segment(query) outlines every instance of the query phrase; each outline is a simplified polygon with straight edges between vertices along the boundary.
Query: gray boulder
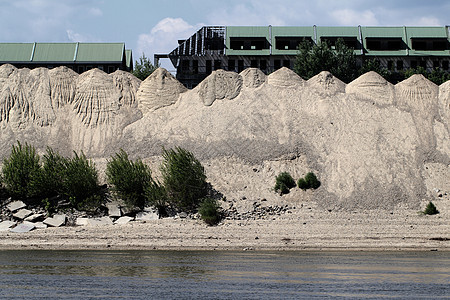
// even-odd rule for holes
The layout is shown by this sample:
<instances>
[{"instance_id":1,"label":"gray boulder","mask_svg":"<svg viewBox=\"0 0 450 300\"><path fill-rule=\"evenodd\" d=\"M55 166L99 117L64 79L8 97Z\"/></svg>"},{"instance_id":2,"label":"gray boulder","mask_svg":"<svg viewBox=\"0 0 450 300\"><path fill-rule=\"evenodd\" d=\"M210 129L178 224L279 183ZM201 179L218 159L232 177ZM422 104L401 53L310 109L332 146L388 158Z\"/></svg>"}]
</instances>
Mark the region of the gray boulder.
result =
<instances>
[{"instance_id":1,"label":"gray boulder","mask_svg":"<svg viewBox=\"0 0 450 300\"><path fill-rule=\"evenodd\" d=\"M26 221L33 222L40 219L44 217L44 214L40 213L35 213L37 214L32 214L24 219Z\"/></svg>"},{"instance_id":2,"label":"gray boulder","mask_svg":"<svg viewBox=\"0 0 450 300\"><path fill-rule=\"evenodd\" d=\"M19 210L12 216L18 219L22 220L31 215L32 215L32 211L27 209L21 209Z\"/></svg>"},{"instance_id":3,"label":"gray boulder","mask_svg":"<svg viewBox=\"0 0 450 300\"><path fill-rule=\"evenodd\" d=\"M136 216L135 220L138 221L145 222L154 220L158 220L159 218L159 214L156 212L150 212L142 211L144 212L139 212Z\"/></svg>"},{"instance_id":4,"label":"gray boulder","mask_svg":"<svg viewBox=\"0 0 450 300\"><path fill-rule=\"evenodd\" d=\"M105 217L97 218L88 219L87 224L89 226L102 226L113 225L113 223L110 217L106 216Z\"/></svg>"},{"instance_id":5,"label":"gray boulder","mask_svg":"<svg viewBox=\"0 0 450 300\"><path fill-rule=\"evenodd\" d=\"M65 224L66 219L66 215L64 214L62 215L54 215L53 217L49 217L44 220L43 223L51 227L59 227Z\"/></svg>"},{"instance_id":6,"label":"gray boulder","mask_svg":"<svg viewBox=\"0 0 450 300\"><path fill-rule=\"evenodd\" d=\"M121 217L114 222L114 224L119 225L123 225L128 223L133 220L133 218L128 216L123 216L125 217Z\"/></svg>"},{"instance_id":7,"label":"gray boulder","mask_svg":"<svg viewBox=\"0 0 450 300\"><path fill-rule=\"evenodd\" d=\"M108 204L107 207L108 211L108 215L111 217L120 217L122 216L120 208L115 204Z\"/></svg>"},{"instance_id":8,"label":"gray boulder","mask_svg":"<svg viewBox=\"0 0 450 300\"><path fill-rule=\"evenodd\" d=\"M13 202L12 202L7 205L7 209L12 212L14 212L27 206L26 205L24 202L20 201L15 201Z\"/></svg>"},{"instance_id":9,"label":"gray boulder","mask_svg":"<svg viewBox=\"0 0 450 300\"><path fill-rule=\"evenodd\" d=\"M0 222L0 232L3 231L7 231L12 227L16 225L17 223L13 221L2 221L4 222Z\"/></svg>"},{"instance_id":10,"label":"gray boulder","mask_svg":"<svg viewBox=\"0 0 450 300\"><path fill-rule=\"evenodd\" d=\"M15 227L11 229L10 228L10 232L21 233L25 233L30 231L34 229L35 229L35 225L32 223L28 222L24 222L24 223L19 224Z\"/></svg>"}]
</instances>

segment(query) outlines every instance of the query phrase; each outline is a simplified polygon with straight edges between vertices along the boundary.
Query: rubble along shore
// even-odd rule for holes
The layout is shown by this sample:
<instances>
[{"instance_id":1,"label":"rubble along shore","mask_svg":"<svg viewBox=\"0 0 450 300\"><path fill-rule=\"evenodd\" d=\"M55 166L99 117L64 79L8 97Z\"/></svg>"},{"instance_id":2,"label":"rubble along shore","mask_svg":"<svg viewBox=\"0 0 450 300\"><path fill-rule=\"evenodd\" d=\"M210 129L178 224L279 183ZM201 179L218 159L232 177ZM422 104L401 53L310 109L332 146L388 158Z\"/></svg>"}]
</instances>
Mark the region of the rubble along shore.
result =
<instances>
[{"instance_id":1,"label":"rubble along shore","mask_svg":"<svg viewBox=\"0 0 450 300\"><path fill-rule=\"evenodd\" d=\"M34 249L79 250L85 249L100 250L276 250L284 251L295 250L340 250L421 251L450 251L450 219L448 215L448 209L443 202L438 204L441 208L441 213L433 216L422 215L413 210L404 209L400 207L390 211L381 210L355 211L330 211L319 208L312 203L293 209L288 213L265 219L223 220L218 226L208 226L200 220L188 218L167 218L145 221L134 221L123 225L85 226L69 226L34 230L26 233L0 232L0 249Z\"/></svg>"}]
</instances>

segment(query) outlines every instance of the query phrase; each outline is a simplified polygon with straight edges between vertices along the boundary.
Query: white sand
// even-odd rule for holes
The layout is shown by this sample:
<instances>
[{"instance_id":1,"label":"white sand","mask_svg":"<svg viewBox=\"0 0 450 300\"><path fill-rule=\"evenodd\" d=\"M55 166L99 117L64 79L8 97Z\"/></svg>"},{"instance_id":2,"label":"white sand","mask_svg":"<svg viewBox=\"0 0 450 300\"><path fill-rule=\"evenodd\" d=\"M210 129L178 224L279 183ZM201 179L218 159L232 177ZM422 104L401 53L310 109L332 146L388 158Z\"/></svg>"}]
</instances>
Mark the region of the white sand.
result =
<instances>
[{"instance_id":1,"label":"white sand","mask_svg":"<svg viewBox=\"0 0 450 300\"><path fill-rule=\"evenodd\" d=\"M10 234L1 243L6 247L15 241L26 247L29 236L29 244L55 247L59 243L76 248L78 236L87 242L81 246L104 245L111 239L111 247L126 247L128 242L134 246L177 247L201 247L213 244L219 248L248 246L267 249L291 246L280 242L280 231L296 242L292 247L355 247L370 248L447 247L448 242L428 241L429 237L449 234L448 211L450 188L450 142L449 127L450 105L450 82L437 86L418 74L396 85L389 84L376 73L369 72L347 85L328 72L323 72L306 81L285 67L267 76L255 69L249 69L239 74L220 70L214 72L193 90L187 90L166 71L161 68L142 82L128 73L119 71L109 75L99 70L91 70L79 75L66 68L28 70L1 65L0 73L0 157L7 156L16 140L33 144L41 154L48 145L66 155L81 150L94 159L102 174L108 157L123 148L130 156L143 158L155 171L162 147L181 146L193 152L203 163L210 183L243 213L251 209L253 202L266 198L265 205L282 205L297 206L303 203L313 206L313 216L304 215L304 209L294 210L291 219L249 221L246 226L238 225L239 221L226 221L225 225L209 228L197 221L161 220L154 224L128 225L113 234L119 227L97 229L79 228L52 229L14 236ZM297 179L312 170L323 184L318 190L305 192L298 190L282 197L272 191L275 176L286 170ZM436 217L416 216L416 212L431 200L436 201L441 214ZM216 240L190 236L189 231L220 238ZM446 195L436 199L436 189ZM177 227L185 238L171 238L178 235ZM150 236L147 243L137 237ZM252 240L254 230L259 240Z\"/></svg>"}]
</instances>

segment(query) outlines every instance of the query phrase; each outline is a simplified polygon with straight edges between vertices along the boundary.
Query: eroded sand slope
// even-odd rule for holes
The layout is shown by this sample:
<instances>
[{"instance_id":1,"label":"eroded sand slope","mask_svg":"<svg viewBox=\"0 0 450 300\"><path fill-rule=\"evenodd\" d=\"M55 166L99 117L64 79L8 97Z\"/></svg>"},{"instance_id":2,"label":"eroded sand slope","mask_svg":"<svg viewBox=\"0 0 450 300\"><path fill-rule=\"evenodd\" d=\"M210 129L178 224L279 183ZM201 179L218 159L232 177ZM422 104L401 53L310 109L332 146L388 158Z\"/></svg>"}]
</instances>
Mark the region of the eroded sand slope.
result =
<instances>
[{"instance_id":1,"label":"eroded sand slope","mask_svg":"<svg viewBox=\"0 0 450 300\"><path fill-rule=\"evenodd\" d=\"M16 140L25 141L36 146L41 152L48 145L68 155L73 150L83 150L87 155L96 159L101 167L107 157L122 148L135 157L145 158L151 163L161 152L161 147L182 146L194 152L203 162L213 187L228 197L235 199L248 198L275 201L280 197L271 190L275 176L282 171L289 171L296 179L313 170L322 182L322 187L313 192L295 191L283 199L292 201L315 200L320 206L351 208L376 208L393 207L400 203L415 208L436 189L450 192L450 141L449 136L450 82L437 86L420 75L415 75L396 85L392 85L374 72L367 73L347 85L328 72L323 72L306 81L285 67L267 76L255 69L248 69L239 74L220 70L214 72L193 90L186 90L167 70L159 69L142 83L128 73L119 71L109 75L99 70L91 70L79 75L66 68L29 70L3 65L0 69L0 156L6 156Z\"/></svg>"}]
</instances>

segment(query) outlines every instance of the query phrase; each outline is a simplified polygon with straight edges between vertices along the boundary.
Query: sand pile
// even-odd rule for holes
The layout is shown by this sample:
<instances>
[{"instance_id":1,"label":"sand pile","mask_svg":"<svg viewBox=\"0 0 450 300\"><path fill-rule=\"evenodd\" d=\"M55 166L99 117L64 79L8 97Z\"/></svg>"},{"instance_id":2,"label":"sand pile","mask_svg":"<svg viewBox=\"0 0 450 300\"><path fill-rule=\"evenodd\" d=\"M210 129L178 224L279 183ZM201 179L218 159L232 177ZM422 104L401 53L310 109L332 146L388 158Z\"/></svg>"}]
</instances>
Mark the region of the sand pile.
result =
<instances>
[{"instance_id":1,"label":"sand pile","mask_svg":"<svg viewBox=\"0 0 450 300\"><path fill-rule=\"evenodd\" d=\"M162 107L174 104L178 99L179 95L187 90L175 77L166 70L162 68L158 68L147 78L142 82L137 93L137 97L139 102L139 109L144 113L150 112Z\"/></svg>"},{"instance_id":2,"label":"sand pile","mask_svg":"<svg viewBox=\"0 0 450 300\"><path fill-rule=\"evenodd\" d=\"M118 70L111 74L114 84L116 88L120 94L119 103L121 106L137 108L137 96L136 98L137 91L141 83L141 81L130 73L122 70Z\"/></svg>"},{"instance_id":3,"label":"sand pile","mask_svg":"<svg viewBox=\"0 0 450 300\"><path fill-rule=\"evenodd\" d=\"M293 71L285 67L282 68L272 73L268 76L268 83L271 85L279 87L292 87L298 85L303 85L305 81Z\"/></svg>"},{"instance_id":4,"label":"sand pile","mask_svg":"<svg viewBox=\"0 0 450 300\"><path fill-rule=\"evenodd\" d=\"M79 75L72 70L66 67L59 67L53 69L49 71L50 81L50 88L52 104L53 109L61 108L70 103L72 103L75 97L77 79Z\"/></svg>"},{"instance_id":5,"label":"sand pile","mask_svg":"<svg viewBox=\"0 0 450 300\"><path fill-rule=\"evenodd\" d=\"M60 70L59 78L66 78L59 89L53 82L57 76L52 72L15 70L8 66L0 68L1 108L2 122L10 123L12 108L20 107L21 117L33 134L25 134L26 129L12 135L7 129L0 132L4 147L0 149L3 156L9 153L10 146L17 138L32 142L31 135L51 146L57 145L62 149L84 150L87 155L102 160L122 148L133 157L140 157L150 161L161 152L161 147L181 146L191 151L203 161L213 187L230 199L236 199L244 209L255 199L265 199L271 203L278 201L300 202L314 200L321 206L332 208L377 208L392 207L402 203L415 207L424 199L430 196L436 188L444 190L450 162L449 117L449 82L438 87L419 75L393 86L371 71L347 85L328 72L322 72L306 82L290 70L283 68L267 76L253 68L238 74L221 70L215 71L193 90L187 90L167 71L159 69L142 83L129 74L119 72L109 75L97 70L92 70L77 77L68 70ZM275 176L282 171L289 171L297 179L310 171L314 172L322 183L322 187L313 192L296 190L282 198L272 191ZM30 90L36 99L30 102ZM9 119L2 116L9 111ZM45 108L52 112L44 115ZM27 103L30 111L24 111Z\"/></svg>"},{"instance_id":6,"label":"sand pile","mask_svg":"<svg viewBox=\"0 0 450 300\"><path fill-rule=\"evenodd\" d=\"M242 76L244 86L248 88L256 88L262 85L266 80L266 76L260 69L256 68L248 68L243 71L239 74Z\"/></svg>"},{"instance_id":7,"label":"sand pile","mask_svg":"<svg viewBox=\"0 0 450 300\"><path fill-rule=\"evenodd\" d=\"M371 71L364 74L355 80L350 83L346 86L346 93L353 94L357 97L361 99L365 99L374 103L378 105L392 105L394 100L394 86L383 78L383 77L375 72Z\"/></svg>"},{"instance_id":8,"label":"sand pile","mask_svg":"<svg viewBox=\"0 0 450 300\"><path fill-rule=\"evenodd\" d=\"M220 100L225 99L229 100L233 99L239 95L242 85L243 80L241 75L232 72L221 70L211 72L213 73L200 83L198 89L198 93L204 105L209 106L213 104L215 100Z\"/></svg>"}]
</instances>

